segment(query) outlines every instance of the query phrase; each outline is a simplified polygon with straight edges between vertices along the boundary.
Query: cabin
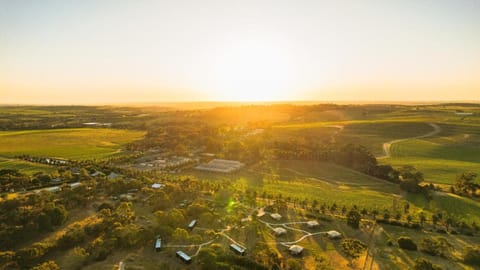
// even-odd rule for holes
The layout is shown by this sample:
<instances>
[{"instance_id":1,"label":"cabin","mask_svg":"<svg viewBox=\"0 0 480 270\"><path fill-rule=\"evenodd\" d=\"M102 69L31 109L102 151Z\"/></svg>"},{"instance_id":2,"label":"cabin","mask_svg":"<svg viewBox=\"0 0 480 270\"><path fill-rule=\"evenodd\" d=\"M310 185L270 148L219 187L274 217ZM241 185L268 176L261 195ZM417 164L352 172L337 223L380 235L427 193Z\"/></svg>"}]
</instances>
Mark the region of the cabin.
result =
<instances>
[{"instance_id":1,"label":"cabin","mask_svg":"<svg viewBox=\"0 0 480 270\"><path fill-rule=\"evenodd\" d=\"M293 245L289 247L289 252L293 255L299 255L303 252L304 248L302 246L298 245Z\"/></svg>"},{"instance_id":2,"label":"cabin","mask_svg":"<svg viewBox=\"0 0 480 270\"><path fill-rule=\"evenodd\" d=\"M165 185L159 183L155 183L151 185L151 188L156 189L160 189L164 187Z\"/></svg>"},{"instance_id":3,"label":"cabin","mask_svg":"<svg viewBox=\"0 0 480 270\"><path fill-rule=\"evenodd\" d=\"M161 250L161 244L162 246L161 238L157 236L155 244L155 251L158 252Z\"/></svg>"},{"instance_id":4,"label":"cabin","mask_svg":"<svg viewBox=\"0 0 480 270\"><path fill-rule=\"evenodd\" d=\"M280 214L276 213L272 213L271 215L270 213L270 217L275 220L277 220L277 221L281 219L282 217Z\"/></svg>"},{"instance_id":5,"label":"cabin","mask_svg":"<svg viewBox=\"0 0 480 270\"><path fill-rule=\"evenodd\" d=\"M79 182L74 182L76 183L70 183L69 185L71 189L74 189L79 187L83 184Z\"/></svg>"},{"instance_id":6,"label":"cabin","mask_svg":"<svg viewBox=\"0 0 480 270\"><path fill-rule=\"evenodd\" d=\"M193 230L193 229L196 225L197 224L197 220L192 220L188 226L189 229L192 230Z\"/></svg>"},{"instance_id":7,"label":"cabin","mask_svg":"<svg viewBox=\"0 0 480 270\"><path fill-rule=\"evenodd\" d=\"M314 228L320 225L319 224L317 221L313 220L312 221L308 221L307 224L308 227L310 228Z\"/></svg>"},{"instance_id":8,"label":"cabin","mask_svg":"<svg viewBox=\"0 0 480 270\"><path fill-rule=\"evenodd\" d=\"M241 255L245 255L246 249L236 244L231 244L230 247L230 249L236 253L236 254Z\"/></svg>"},{"instance_id":9,"label":"cabin","mask_svg":"<svg viewBox=\"0 0 480 270\"><path fill-rule=\"evenodd\" d=\"M333 230L329 231L325 234L329 237L327 238L333 239L337 239L341 238L342 234L340 232Z\"/></svg>"},{"instance_id":10,"label":"cabin","mask_svg":"<svg viewBox=\"0 0 480 270\"><path fill-rule=\"evenodd\" d=\"M283 228L279 227L275 228L273 228L274 234L277 236L283 235L287 233L287 230Z\"/></svg>"},{"instance_id":11,"label":"cabin","mask_svg":"<svg viewBox=\"0 0 480 270\"><path fill-rule=\"evenodd\" d=\"M177 251L176 254L177 257L180 258L183 262L187 264L191 263L192 260L191 257L186 254L182 251Z\"/></svg>"}]
</instances>

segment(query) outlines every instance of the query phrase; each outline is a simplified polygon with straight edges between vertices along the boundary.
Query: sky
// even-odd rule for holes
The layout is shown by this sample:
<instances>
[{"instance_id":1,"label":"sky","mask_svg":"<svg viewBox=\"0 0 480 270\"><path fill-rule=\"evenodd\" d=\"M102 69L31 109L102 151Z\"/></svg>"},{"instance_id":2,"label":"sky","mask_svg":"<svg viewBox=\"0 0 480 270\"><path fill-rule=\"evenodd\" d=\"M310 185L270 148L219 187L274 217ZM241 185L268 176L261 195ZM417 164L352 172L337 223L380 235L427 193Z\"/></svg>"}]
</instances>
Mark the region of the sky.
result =
<instances>
[{"instance_id":1,"label":"sky","mask_svg":"<svg viewBox=\"0 0 480 270\"><path fill-rule=\"evenodd\" d=\"M0 0L0 104L79 104L157 102L218 101L434 101L461 100L480 101L480 0L361 0L290 0L202 0L151 1L141 0L41 0Z\"/></svg>"}]
</instances>

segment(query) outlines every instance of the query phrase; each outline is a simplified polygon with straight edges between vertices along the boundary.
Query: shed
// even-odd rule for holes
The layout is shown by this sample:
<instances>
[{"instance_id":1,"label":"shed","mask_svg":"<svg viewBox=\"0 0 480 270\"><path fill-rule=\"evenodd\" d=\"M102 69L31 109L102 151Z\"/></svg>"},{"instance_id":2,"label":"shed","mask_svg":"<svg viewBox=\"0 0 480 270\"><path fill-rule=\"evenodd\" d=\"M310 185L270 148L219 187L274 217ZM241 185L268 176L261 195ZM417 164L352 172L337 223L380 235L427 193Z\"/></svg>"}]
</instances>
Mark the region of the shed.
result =
<instances>
[{"instance_id":1,"label":"shed","mask_svg":"<svg viewBox=\"0 0 480 270\"><path fill-rule=\"evenodd\" d=\"M164 185L159 183L155 183L151 185L151 188L155 189L159 189L164 187Z\"/></svg>"},{"instance_id":2,"label":"shed","mask_svg":"<svg viewBox=\"0 0 480 270\"><path fill-rule=\"evenodd\" d=\"M274 234L278 236L282 235L287 233L287 230L283 228L279 227L275 228L273 228Z\"/></svg>"},{"instance_id":3,"label":"shed","mask_svg":"<svg viewBox=\"0 0 480 270\"><path fill-rule=\"evenodd\" d=\"M189 229L191 230L196 226L197 220L192 220L188 226Z\"/></svg>"},{"instance_id":4,"label":"shed","mask_svg":"<svg viewBox=\"0 0 480 270\"><path fill-rule=\"evenodd\" d=\"M161 250L161 244L162 246L161 239L161 238L157 236L155 244L155 251L158 252Z\"/></svg>"},{"instance_id":5,"label":"shed","mask_svg":"<svg viewBox=\"0 0 480 270\"><path fill-rule=\"evenodd\" d=\"M186 254L182 251L177 251L176 254L176 256L182 260L184 262L188 264L191 263L191 257Z\"/></svg>"},{"instance_id":6,"label":"shed","mask_svg":"<svg viewBox=\"0 0 480 270\"><path fill-rule=\"evenodd\" d=\"M258 210L257 217L263 217L265 214L264 208L259 208Z\"/></svg>"},{"instance_id":7,"label":"shed","mask_svg":"<svg viewBox=\"0 0 480 270\"><path fill-rule=\"evenodd\" d=\"M316 220L312 220L307 222L307 226L310 228L313 228L319 226L319 224Z\"/></svg>"},{"instance_id":8,"label":"shed","mask_svg":"<svg viewBox=\"0 0 480 270\"><path fill-rule=\"evenodd\" d=\"M246 249L245 248L240 246L236 244L231 244L230 247L231 250L238 254L244 256L242 255L246 255L245 254Z\"/></svg>"},{"instance_id":9,"label":"shed","mask_svg":"<svg viewBox=\"0 0 480 270\"><path fill-rule=\"evenodd\" d=\"M279 220L283 217L279 214L277 213L274 213L270 214L270 217L276 220Z\"/></svg>"},{"instance_id":10,"label":"shed","mask_svg":"<svg viewBox=\"0 0 480 270\"><path fill-rule=\"evenodd\" d=\"M331 239L337 239L341 237L343 235L339 232L334 230L329 231L327 232L327 236Z\"/></svg>"},{"instance_id":11,"label":"shed","mask_svg":"<svg viewBox=\"0 0 480 270\"><path fill-rule=\"evenodd\" d=\"M289 250L292 255L298 255L302 253L304 249L302 246L298 245L293 245L291 246L290 246Z\"/></svg>"}]
</instances>

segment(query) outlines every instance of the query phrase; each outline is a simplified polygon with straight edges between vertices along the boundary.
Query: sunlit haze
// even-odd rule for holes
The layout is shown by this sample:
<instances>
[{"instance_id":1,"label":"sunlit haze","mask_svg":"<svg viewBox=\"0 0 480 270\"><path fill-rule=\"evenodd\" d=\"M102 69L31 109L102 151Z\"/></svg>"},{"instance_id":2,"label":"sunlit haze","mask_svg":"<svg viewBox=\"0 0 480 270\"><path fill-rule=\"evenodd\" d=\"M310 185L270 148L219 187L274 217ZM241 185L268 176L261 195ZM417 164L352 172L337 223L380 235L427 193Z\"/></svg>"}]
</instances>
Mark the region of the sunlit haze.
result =
<instances>
[{"instance_id":1,"label":"sunlit haze","mask_svg":"<svg viewBox=\"0 0 480 270\"><path fill-rule=\"evenodd\" d=\"M282 1L276 0L208 1L18 1L0 0L0 103L74 104L145 102L333 100L380 100L391 101L446 100L480 100L480 1L473 0L331 1Z\"/></svg>"}]
</instances>

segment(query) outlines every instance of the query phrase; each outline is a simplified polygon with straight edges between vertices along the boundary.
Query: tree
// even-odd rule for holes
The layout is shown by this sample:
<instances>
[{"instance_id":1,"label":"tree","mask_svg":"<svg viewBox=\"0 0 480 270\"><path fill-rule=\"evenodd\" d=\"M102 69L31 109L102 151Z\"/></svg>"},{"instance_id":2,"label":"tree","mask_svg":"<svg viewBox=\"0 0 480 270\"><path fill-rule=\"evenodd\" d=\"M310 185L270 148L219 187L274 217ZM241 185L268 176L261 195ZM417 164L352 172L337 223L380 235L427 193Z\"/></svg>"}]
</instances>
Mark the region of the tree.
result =
<instances>
[{"instance_id":1,"label":"tree","mask_svg":"<svg viewBox=\"0 0 480 270\"><path fill-rule=\"evenodd\" d=\"M287 267L287 270L299 270L303 269L302 264L297 260L292 258L288 258L286 263Z\"/></svg>"},{"instance_id":2,"label":"tree","mask_svg":"<svg viewBox=\"0 0 480 270\"><path fill-rule=\"evenodd\" d=\"M423 226L426 220L426 217L424 212L420 212L419 217L421 225Z\"/></svg>"},{"instance_id":3,"label":"tree","mask_svg":"<svg viewBox=\"0 0 480 270\"><path fill-rule=\"evenodd\" d=\"M448 254L452 246L445 238L441 237L435 237L433 238L424 238L420 244L420 250L430 255L435 256L447 257Z\"/></svg>"},{"instance_id":4,"label":"tree","mask_svg":"<svg viewBox=\"0 0 480 270\"><path fill-rule=\"evenodd\" d=\"M422 189L419 185L424 179L422 173L418 171L412 166L405 166L400 169L400 177L402 180L400 184L400 188L408 192L413 193L418 193L422 191Z\"/></svg>"},{"instance_id":5,"label":"tree","mask_svg":"<svg viewBox=\"0 0 480 270\"><path fill-rule=\"evenodd\" d=\"M49 261L42 263L32 268L32 270L58 270L60 269L58 265L53 261Z\"/></svg>"},{"instance_id":6,"label":"tree","mask_svg":"<svg viewBox=\"0 0 480 270\"><path fill-rule=\"evenodd\" d=\"M480 265L480 246L476 246L478 247L467 247L465 250L463 261L468 264L473 265Z\"/></svg>"},{"instance_id":7,"label":"tree","mask_svg":"<svg viewBox=\"0 0 480 270\"><path fill-rule=\"evenodd\" d=\"M342 241L342 249L347 256L353 259L359 258L366 248L366 245L362 242L356 239L347 238Z\"/></svg>"},{"instance_id":8,"label":"tree","mask_svg":"<svg viewBox=\"0 0 480 270\"><path fill-rule=\"evenodd\" d=\"M419 258L415 261L414 270L442 270L442 268L440 266L433 264L429 261L423 258Z\"/></svg>"},{"instance_id":9,"label":"tree","mask_svg":"<svg viewBox=\"0 0 480 270\"><path fill-rule=\"evenodd\" d=\"M361 215L357 210L353 210L353 209L349 211L347 215L347 224L353 228L358 229L361 219Z\"/></svg>"},{"instance_id":10,"label":"tree","mask_svg":"<svg viewBox=\"0 0 480 270\"><path fill-rule=\"evenodd\" d=\"M189 237L189 233L184 229L180 228L176 228L172 236L174 241L182 242L186 241Z\"/></svg>"},{"instance_id":11,"label":"tree","mask_svg":"<svg viewBox=\"0 0 480 270\"><path fill-rule=\"evenodd\" d=\"M467 195L470 193L474 194L477 189L480 188L478 184L474 182L476 177L477 177L477 174L472 172L466 172L458 176L455 182L455 189L458 193Z\"/></svg>"},{"instance_id":12,"label":"tree","mask_svg":"<svg viewBox=\"0 0 480 270\"><path fill-rule=\"evenodd\" d=\"M398 243L400 248L410 250L417 250L417 246L413 240L409 237L404 236L400 237L397 240Z\"/></svg>"}]
</instances>

